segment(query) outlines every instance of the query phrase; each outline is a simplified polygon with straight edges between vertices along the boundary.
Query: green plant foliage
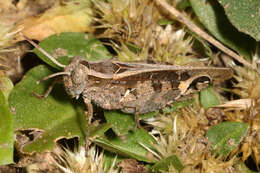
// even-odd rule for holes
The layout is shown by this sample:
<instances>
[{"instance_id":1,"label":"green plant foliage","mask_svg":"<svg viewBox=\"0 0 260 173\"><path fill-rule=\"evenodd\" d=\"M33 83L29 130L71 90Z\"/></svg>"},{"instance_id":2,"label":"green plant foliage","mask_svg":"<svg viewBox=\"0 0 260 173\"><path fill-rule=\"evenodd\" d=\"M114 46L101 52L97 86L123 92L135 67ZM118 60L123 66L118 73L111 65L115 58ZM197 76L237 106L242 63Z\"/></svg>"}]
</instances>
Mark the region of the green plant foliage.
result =
<instances>
[{"instance_id":1,"label":"green plant foliage","mask_svg":"<svg viewBox=\"0 0 260 173\"><path fill-rule=\"evenodd\" d=\"M98 126L92 125L90 127L90 137L93 137L94 138L98 136L103 136L105 132L111 128L111 124L107 123L104 123L100 124Z\"/></svg>"},{"instance_id":2,"label":"green plant foliage","mask_svg":"<svg viewBox=\"0 0 260 173\"><path fill-rule=\"evenodd\" d=\"M246 134L248 129L248 125L244 123L238 122L224 122L219 124L218 124L210 128L206 134L207 137L209 141L212 145L213 151L216 151L219 155L226 156L236 147L237 147L240 142L241 142L243 138Z\"/></svg>"},{"instance_id":3,"label":"green plant foliage","mask_svg":"<svg viewBox=\"0 0 260 173\"><path fill-rule=\"evenodd\" d=\"M155 142L154 140L145 129L132 129L134 130L130 131L125 135L120 136L116 136L113 132L114 131L107 131L106 136L100 137L95 139L94 142L98 145L107 150L118 154L123 156L130 157L136 159L140 161L144 161L150 163L156 161L153 159L148 157L149 150L148 152L144 147L140 145L140 143L152 148L151 144Z\"/></svg>"},{"instance_id":4,"label":"green plant foliage","mask_svg":"<svg viewBox=\"0 0 260 173\"><path fill-rule=\"evenodd\" d=\"M85 123L84 106L77 101L70 99L61 85L56 85L51 93L48 97L44 99L40 99L36 97L31 94L34 92L42 95L51 84L51 80L45 81L37 85L35 82L42 78L53 73L54 72L44 65L40 65L32 69L27 73L25 78L19 83L15 86L9 97L9 103L10 107L14 110L15 116L14 123L16 130L21 130L30 129L34 131L40 131L41 136L36 139L31 143L24 146L23 151L26 152L42 151L47 150L52 150L56 140L63 137L68 138L79 137L81 145L84 143Z\"/></svg>"},{"instance_id":5,"label":"green plant foliage","mask_svg":"<svg viewBox=\"0 0 260 173\"><path fill-rule=\"evenodd\" d=\"M223 7L230 22L240 31L248 34L252 37L257 41L260 41L260 13L259 15L260 1L258 0L218 0L218 1Z\"/></svg>"},{"instance_id":6,"label":"green plant foliage","mask_svg":"<svg viewBox=\"0 0 260 173\"><path fill-rule=\"evenodd\" d=\"M158 162L152 167L156 172L167 171L168 171L169 166L172 165L173 165L176 170L181 171L184 167L179 159L176 155L172 155L172 156L167 157L163 159Z\"/></svg>"},{"instance_id":7,"label":"green plant foliage","mask_svg":"<svg viewBox=\"0 0 260 173\"><path fill-rule=\"evenodd\" d=\"M123 159L125 158L121 156L114 153L108 152L109 151L104 151L103 160L103 168L104 166L105 170L109 170L111 167L116 165Z\"/></svg>"},{"instance_id":8,"label":"green plant foliage","mask_svg":"<svg viewBox=\"0 0 260 173\"><path fill-rule=\"evenodd\" d=\"M209 108L220 104L220 102L214 91L213 87L211 86L205 89L200 92L200 101L203 107L207 109Z\"/></svg>"},{"instance_id":9,"label":"green plant foliage","mask_svg":"<svg viewBox=\"0 0 260 173\"><path fill-rule=\"evenodd\" d=\"M62 33L58 35L53 35L40 42L40 46L46 51L55 57L59 59L56 59L61 63L67 65L69 64L69 58L71 58L75 56L81 56L81 57L86 59L87 60L93 60L108 59L111 57L105 46L98 40L94 37L93 36L82 33L72 33L68 32L66 33ZM35 47L34 51L42 60L53 67L57 69L62 69L56 65L38 50Z\"/></svg>"},{"instance_id":10,"label":"green plant foliage","mask_svg":"<svg viewBox=\"0 0 260 173\"><path fill-rule=\"evenodd\" d=\"M255 40L244 34L240 32L231 24L227 18L223 9L215 0L190 0L191 5L194 10L194 11L204 26L213 36L226 45L238 52L243 56L249 59L254 51L256 43ZM247 18L242 20L247 21ZM238 1L234 0L234 3Z\"/></svg>"},{"instance_id":11,"label":"green plant foliage","mask_svg":"<svg viewBox=\"0 0 260 173\"><path fill-rule=\"evenodd\" d=\"M7 77L4 76L0 78L0 89L3 93L6 99L8 99L8 97L14 86L13 85L12 81Z\"/></svg>"},{"instance_id":12,"label":"green plant foliage","mask_svg":"<svg viewBox=\"0 0 260 173\"><path fill-rule=\"evenodd\" d=\"M8 97L7 90L8 92L11 87L9 85L11 81L6 78L4 83L3 80L2 80L0 92L0 165L4 164L8 164L13 163L14 143L14 131L13 120L13 116L9 109L7 102L7 95ZM2 92L3 88L5 88L5 92Z\"/></svg>"},{"instance_id":13,"label":"green plant foliage","mask_svg":"<svg viewBox=\"0 0 260 173\"><path fill-rule=\"evenodd\" d=\"M135 115L131 114L127 114L119 111L105 111L104 114L106 119L108 123L112 125L112 128L115 133L119 136L121 136L127 134L129 130L136 128ZM152 112L150 113L139 115L139 120L144 119L151 118L155 116L158 112Z\"/></svg>"},{"instance_id":14,"label":"green plant foliage","mask_svg":"<svg viewBox=\"0 0 260 173\"><path fill-rule=\"evenodd\" d=\"M147 152L147 150L139 144L139 142L146 145L151 147L150 143L154 142L153 138L148 134L148 132L143 129L137 129L135 120L135 116L133 114L129 114L123 113L119 111L105 111L104 114L107 121L111 126L113 131L111 131L107 135L102 137L95 140L96 143L102 147L107 149L110 151L115 152L124 156L129 156L141 161L151 162L150 158L146 158ZM155 117L153 116L158 112L152 112L152 113L140 115L140 119Z\"/></svg>"},{"instance_id":15,"label":"green plant foliage","mask_svg":"<svg viewBox=\"0 0 260 173\"><path fill-rule=\"evenodd\" d=\"M126 135L129 131L135 127L135 124L134 115L130 114L125 114L121 112L117 111L105 111L104 115L108 123L110 123L112 126L113 131L119 136Z\"/></svg>"}]
</instances>

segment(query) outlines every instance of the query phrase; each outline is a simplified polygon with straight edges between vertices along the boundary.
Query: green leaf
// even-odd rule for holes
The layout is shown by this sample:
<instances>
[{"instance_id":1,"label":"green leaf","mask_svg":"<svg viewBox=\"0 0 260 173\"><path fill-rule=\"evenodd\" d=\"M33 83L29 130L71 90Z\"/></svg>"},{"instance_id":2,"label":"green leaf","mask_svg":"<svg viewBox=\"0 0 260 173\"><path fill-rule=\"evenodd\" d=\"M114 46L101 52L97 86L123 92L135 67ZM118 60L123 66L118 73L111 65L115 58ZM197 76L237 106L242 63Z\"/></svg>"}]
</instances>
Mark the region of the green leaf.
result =
<instances>
[{"instance_id":1,"label":"green leaf","mask_svg":"<svg viewBox=\"0 0 260 173\"><path fill-rule=\"evenodd\" d=\"M104 136L104 133L110 129L111 129L111 124L107 123L103 123L101 124L97 125L99 126L95 126L94 124L90 126L90 137L96 138L94 137Z\"/></svg>"},{"instance_id":2,"label":"green leaf","mask_svg":"<svg viewBox=\"0 0 260 173\"><path fill-rule=\"evenodd\" d=\"M215 0L190 0L191 5L199 19L206 29L217 39L232 49L233 49L248 59L250 58L255 50L255 46L256 44L255 40L250 37L247 35L240 32L231 24L227 18L223 9Z\"/></svg>"},{"instance_id":3,"label":"green leaf","mask_svg":"<svg viewBox=\"0 0 260 173\"><path fill-rule=\"evenodd\" d=\"M252 37L257 41L260 41L260 10L259 12L260 5L260 1L258 0L218 0L218 1L223 7L230 22L240 31L250 35Z\"/></svg>"},{"instance_id":4,"label":"green leaf","mask_svg":"<svg viewBox=\"0 0 260 173\"><path fill-rule=\"evenodd\" d=\"M32 133L36 133L35 131L40 131L41 135L32 142L24 146L23 152L30 152L39 151L52 150L56 140L63 137L68 138L79 137L80 144L84 144L85 123L84 106L78 103L80 102L73 99L70 99L61 85L56 85L51 93L48 97L44 99L40 99L36 97L31 94L34 92L42 95L51 84L50 80L45 81L37 85L35 82L42 78L53 73L49 68L43 65L41 65L32 69L28 72L23 80L15 86L11 93L9 97L9 104L12 109L15 113L15 117L14 122L16 130L20 130L29 129L34 131Z\"/></svg>"},{"instance_id":5,"label":"green leaf","mask_svg":"<svg viewBox=\"0 0 260 173\"><path fill-rule=\"evenodd\" d=\"M134 115L130 114L126 114L118 111L105 111L104 114L105 117L107 122L112 125L112 128L113 130L117 135L118 136L126 135L131 128L132 130L135 126L135 122L134 117L135 119Z\"/></svg>"},{"instance_id":6,"label":"green leaf","mask_svg":"<svg viewBox=\"0 0 260 173\"><path fill-rule=\"evenodd\" d=\"M135 117L136 116L132 114L128 114L118 111L105 111L104 114L106 119L108 123L112 125L112 128L113 130L117 135L118 136L126 135L128 132L136 127ZM187 101L174 102L172 107L168 107L164 109L163 110L164 113L168 113L176 111L178 108L185 107L193 103L194 100L185 100ZM158 112L152 112L150 113L139 115L139 120L150 118L151 118L158 114Z\"/></svg>"},{"instance_id":7,"label":"green leaf","mask_svg":"<svg viewBox=\"0 0 260 173\"><path fill-rule=\"evenodd\" d=\"M156 142L154 140L145 129L134 129L127 134L119 137L112 133L111 134L111 130L110 133L106 133L106 136L101 137L94 140L95 143L105 149L114 153L120 154L120 155L128 157L134 158L140 161L144 161L150 163L155 161L154 159L147 157L148 155L148 151L142 146L139 144L141 143L149 147L151 147L151 143L152 143Z\"/></svg>"},{"instance_id":8,"label":"green leaf","mask_svg":"<svg viewBox=\"0 0 260 173\"><path fill-rule=\"evenodd\" d=\"M129 130L136 128L135 115L131 114L124 113L119 111L105 111L104 114L107 122L112 125L112 128L115 133L119 136L121 136L126 134L130 131ZM143 114L139 115L139 120L150 118L154 117L158 112L150 112L152 113Z\"/></svg>"},{"instance_id":9,"label":"green leaf","mask_svg":"<svg viewBox=\"0 0 260 173\"><path fill-rule=\"evenodd\" d=\"M94 37L90 35L82 33L74 33L69 32L65 33L62 33L58 35L53 35L40 42L40 46L46 51L55 57L59 59L56 59L61 63L67 65L69 64L69 59L75 56L80 56L85 59L93 61L94 60L107 59L111 57L111 56L104 45L98 40ZM34 52L45 62L53 67L57 69L62 69L56 65L38 50L34 48Z\"/></svg>"},{"instance_id":10,"label":"green leaf","mask_svg":"<svg viewBox=\"0 0 260 173\"><path fill-rule=\"evenodd\" d=\"M176 170L181 171L184 167L179 159L176 155L172 155L172 156L167 157L163 159L158 162L152 167L156 172L167 171L168 171L169 166L172 165L173 165Z\"/></svg>"},{"instance_id":11,"label":"green leaf","mask_svg":"<svg viewBox=\"0 0 260 173\"><path fill-rule=\"evenodd\" d=\"M211 86L201 91L200 92L200 101L203 107L207 109L209 108L220 104L220 102L214 91L213 86L212 88Z\"/></svg>"},{"instance_id":12,"label":"green leaf","mask_svg":"<svg viewBox=\"0 0 260 173\"><path fill-rule=\"evenodd\" d=\"M124 157L116 155L115 153L107 152L109 151L104 151L103 162L103 166L105 169L103 170L108 171L111 167L112 166L116 166L123 158L124 160Z\"/></svg>"},{"instance_id":13,"label":"green leaf","mask_svg":"<svg viewBox=\"0 0 260 173\"><path fill-rule=\"evenodd\" d=\"M13 163L14 143L14 131L13 120L13 116L9 109L6 98L3 93L1 89L0 92L0 165L4 164L8 164Z\"/></svg>"},{"instance_id":14,"label":"green leaf","mask_svg":"<svg viewBox=\"0 0 260 173\"><path fill-rule=\"evenodd\" d=\"M211 143L213 147L213 151L216 151L219 155L226 156L234 149L235 149L242 140L243 138L246 134L248 129L248 125L244 123L238 122L225 122L218 124L209 129L207 133L206 134L207 137L209 142Z\"/></svg>"},{"instance_id":15,"label":"green leaf","mask_svg":"<svg viewBox=\"0 0 260 173\"><path fill-rule=\"evenodd\" d=\"M12 82L8 77L4 76L0 78L0 89L3 93L6 99L8 99L8 97L10 93L13 88L13 84Z\"/></svg>"}]
</instances>

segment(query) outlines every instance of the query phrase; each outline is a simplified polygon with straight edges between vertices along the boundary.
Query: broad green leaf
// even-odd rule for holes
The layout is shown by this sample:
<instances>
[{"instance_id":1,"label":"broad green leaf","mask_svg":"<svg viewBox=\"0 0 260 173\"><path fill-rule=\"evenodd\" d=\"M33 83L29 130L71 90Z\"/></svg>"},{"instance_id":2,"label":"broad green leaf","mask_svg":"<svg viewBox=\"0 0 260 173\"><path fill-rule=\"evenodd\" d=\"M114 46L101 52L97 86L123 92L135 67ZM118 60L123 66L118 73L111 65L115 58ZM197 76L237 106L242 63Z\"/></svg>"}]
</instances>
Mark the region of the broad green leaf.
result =
<instances>
[{"instance_id":1,"label":"broad green leaf","mask_svg":"<svg viewBox=\"0 0 260 173\"><path fill-rule=\"evenodd\" d=\"M14 143L14 131L13 120L13 116L9 109L7 102L7 100L3 93L1 89L0 90L0 165L4 164L8 164L13 163Z\"/></svg>"},{"instance_id":2,"label":"broad green leaf","mask_svg":"<svg viewBox=\"0 0 260 173\"><path fill-rule=\"evenodd\" d=\"M48 67L41 65L32 69L28 72L23 80L15 86L11 93L9 97L9 104L15 115L14 123L16 130L20 130L29 129L41 132L41 135L31 143L24 145L23 152L32 152L36 151L40 152L46 150L52 150L56 140L63 137L68 138L79 137L80 144L84 144L85 123L84 106L77 101L70 98L65 92L62 85L56 85L51 93L48 97L44 99L40 99L36 97L31 94L34 92L42 95L51 84L51 80L44 81L37 86L36 81L37 81L45 76L49 75L53 73Z\"/></svg>"},{"instance_id":3,"label":"broad green leaf","mask_svg":"<svg viewBox=\"0 0 260 173\"><path fill-rule=\"evenodd\" d=\"M252 56L253 52L254 52L256 43L254 39L251 38L247 35L240 32L231 24L227 18L223 9L218 3L216 0L190 0L191 5L199 19L206 29L217 39L232 49L233 49L248 59Z\"/></svg>"},{"instance_id":4,"label":"broad green leaf","mask_svg":"<svg viewBox=\"0 0 260 173\"><path fill-rule=\"evenodd\" d=\"M40 42L40 46L46 51L50 54L59 59L56 59L62 64L68 65L69 61L69 59L75 56L80 56L85 59L93 61L94 60L107 59L111 57L111 56L104 45L101 42L91 35L86 34L82 33L74 33L69 32L65 33L62 33L58 35L53 35ZM45 62L53 67L57 69L62 69L56 65L38 50L34 48L34 52Z\"/></svg>"},{"instance_id":5,"label":"broad green leaf","mask_svg":"<svg viewBox=\"0 0 260 173\"><path fill-rule=\"evenodd\" d=\"M98 138L96 138L93 142L105 149L123 156L134 158L140 161L144 161L150 163L156 161L153 159L148 157L148 151L139 143L141 143L149 147L151 147L151 143L154 143L154 139L150 136L146 130L142 129L134 129L127 134L119 137L110 131L110 133L107 132L105 136Z\"/></svg>"},{"instance_id":6,"label":"broad green leaf","mask_svg":"<svg viewBox=\"0 0 260 173\"><path fill-rule=\"evenodd\" d=\"M234 149L235 149L244 137L246 134L248 129L248 125L244 123L238 122L225 122L218 124L210 128L206 134L207 137L209 142L211 143L214 152L215 150L219 155L226 156Z\"/></svg>"},{"instance_id":7,"label":"broad green leaf","mask_svg":"<svg viewBox=\"0 0 260 173\"><path fill-rule=\"evenodd\" d=\"M156 172L167 171L168 171L168 169L170 165L174 166L175 169L179 171L181 171L184 167L179 159L176 155L172 155L172 156L167 157L163 159L158 162L152 167Z\"/></svg>"},{"instance_id":8,"label":"broad green leaf","mask_svg":"<svg viewBox=\"0 0 260 173\"><path fill-rule=\"evenodd\" d=\"M207 88L201 91L200 92L200 101L203 107L207 109L209 108L220 104L220 102L213 89L214 88L210 86L210 87Z\"/></svg>"},{"instance_id":9,"label":"broad green leaf","mask_svg":"<svg viewBox=\"0 0 260 173\"><path fill-rule=\"evenodd\" d=\"M250 35L252 37L257 41L260 41L260 1L258 0L218 0L218 1L223 7L230 22L240 31Z\"/></svg>"},{"instance_id":10,"label":"broad green leaf","mask_svg":"<svg viewBox=\"0 0 260 173\"><path fill-rule=\"evenodd\" d=\"M115 133L119 136L121 136L126 134L130 131L129 130L136 128L135 115L133 114L129 114L118 111L105 111L104 114L106 119L108 123L112 125L112 128ZM150 118L154 117L158 112L150 112L152 113L143 114L139 115L139 120Z\"/></svg>"}]
</instances>

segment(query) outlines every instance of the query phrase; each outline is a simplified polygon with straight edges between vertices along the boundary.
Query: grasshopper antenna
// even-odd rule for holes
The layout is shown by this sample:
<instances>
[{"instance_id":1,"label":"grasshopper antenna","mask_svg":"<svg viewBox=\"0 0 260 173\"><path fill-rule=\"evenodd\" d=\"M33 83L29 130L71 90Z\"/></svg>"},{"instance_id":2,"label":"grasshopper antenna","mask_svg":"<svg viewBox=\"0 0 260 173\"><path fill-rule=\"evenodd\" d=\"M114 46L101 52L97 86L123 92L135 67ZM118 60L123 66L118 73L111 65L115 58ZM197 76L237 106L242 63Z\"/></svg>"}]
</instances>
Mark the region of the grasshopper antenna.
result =
<instances>
[{"instance_id":1,"label":"grasshopper antenna","mask_svg":"<svg viewBox=\"0 0 260 173\"><path fill-rule=\"evenodd\" d=\"M45 77L37 81L37 85L38 84L44 81L57 76L64 75L70 75L70 73L68 72L58 72L56 73L55 73L51 75Z\"/></svg>"},{"instance_id":2,"label":"grasshopper antenna","mask_svg":"<svg viewBox=\"0 0 260 173\"><path fill-rule=\"evenodd\" d=\"M50 59L53 63L62 68L65 68L66 66L60 63L47 52L33 41L22 33L21 31L20 33L25 39L26 40L42 53ZM41 82L49 79L59 75L70 75L70 73L68 72L57 72L59 73L55 73L51 75L47 76L42 79L38 81L37 80L37 84L39 84Z\"/></svg>"},{"instance_id":3,"label":"grasshopper antenna","mask_svg":"<svg viewBox=\"0 0 260 173\"><path fill-rule=\"evenodd\" d=\"M53 63L62 68L65 68L66 66L60 63L47 52L42 48L26 36L21 32L19 33L31 44L42 53L50 59Z\"/></svg>"}]
</instances>

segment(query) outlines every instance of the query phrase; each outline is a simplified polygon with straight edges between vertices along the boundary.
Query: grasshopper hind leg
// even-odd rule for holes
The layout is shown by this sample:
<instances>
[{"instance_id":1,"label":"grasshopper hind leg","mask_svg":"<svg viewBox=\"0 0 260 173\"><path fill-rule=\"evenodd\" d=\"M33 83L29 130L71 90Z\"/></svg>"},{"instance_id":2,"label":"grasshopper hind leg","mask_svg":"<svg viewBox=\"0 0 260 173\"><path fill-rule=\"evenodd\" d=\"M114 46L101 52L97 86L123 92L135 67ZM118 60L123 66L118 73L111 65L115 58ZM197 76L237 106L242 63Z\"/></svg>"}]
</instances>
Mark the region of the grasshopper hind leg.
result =
<instances>
[{"instance_id":1,"label":"grasshopper hind leg","mask_svg":"<svg viewBox=\"0 0 260 173\"><path fill-rule=\"evenodd\" d=\"M141 127L141 125L139 119L139 112L135 112L135 120L136 126L139 130Z\"/></svg>"},{"instance_id":2,"label":"grasshopper hind leg","mask_svg":"<svg viewBox=\"0 0 260 173\"><path fill-rule=\"evenodd\" d=\"M140 108L137 106L129 106L125 107L123 108L125 109L121 109L122 112L130 114L128 113L133 114L135 115L135 120L136 128L140 129L141 127L139 119L140 112Z\"/></svg>"},{"instance_id":3,"label":"grasshopper hind leg","mask_svg":"<svg viewBox=\"0 0 260 173\"><path fill-rule=\"evenodd\" d=\"M85 103L87 107L87 111L85 111L86 121L86 128L85 126L86 130L85 143L85 156L88 157L89 148L91 143L90 134L90 128L91 122L93 115L93 107L90 100L86 98L84 98L84 103Z\"/></svg>"}]
</instances>

